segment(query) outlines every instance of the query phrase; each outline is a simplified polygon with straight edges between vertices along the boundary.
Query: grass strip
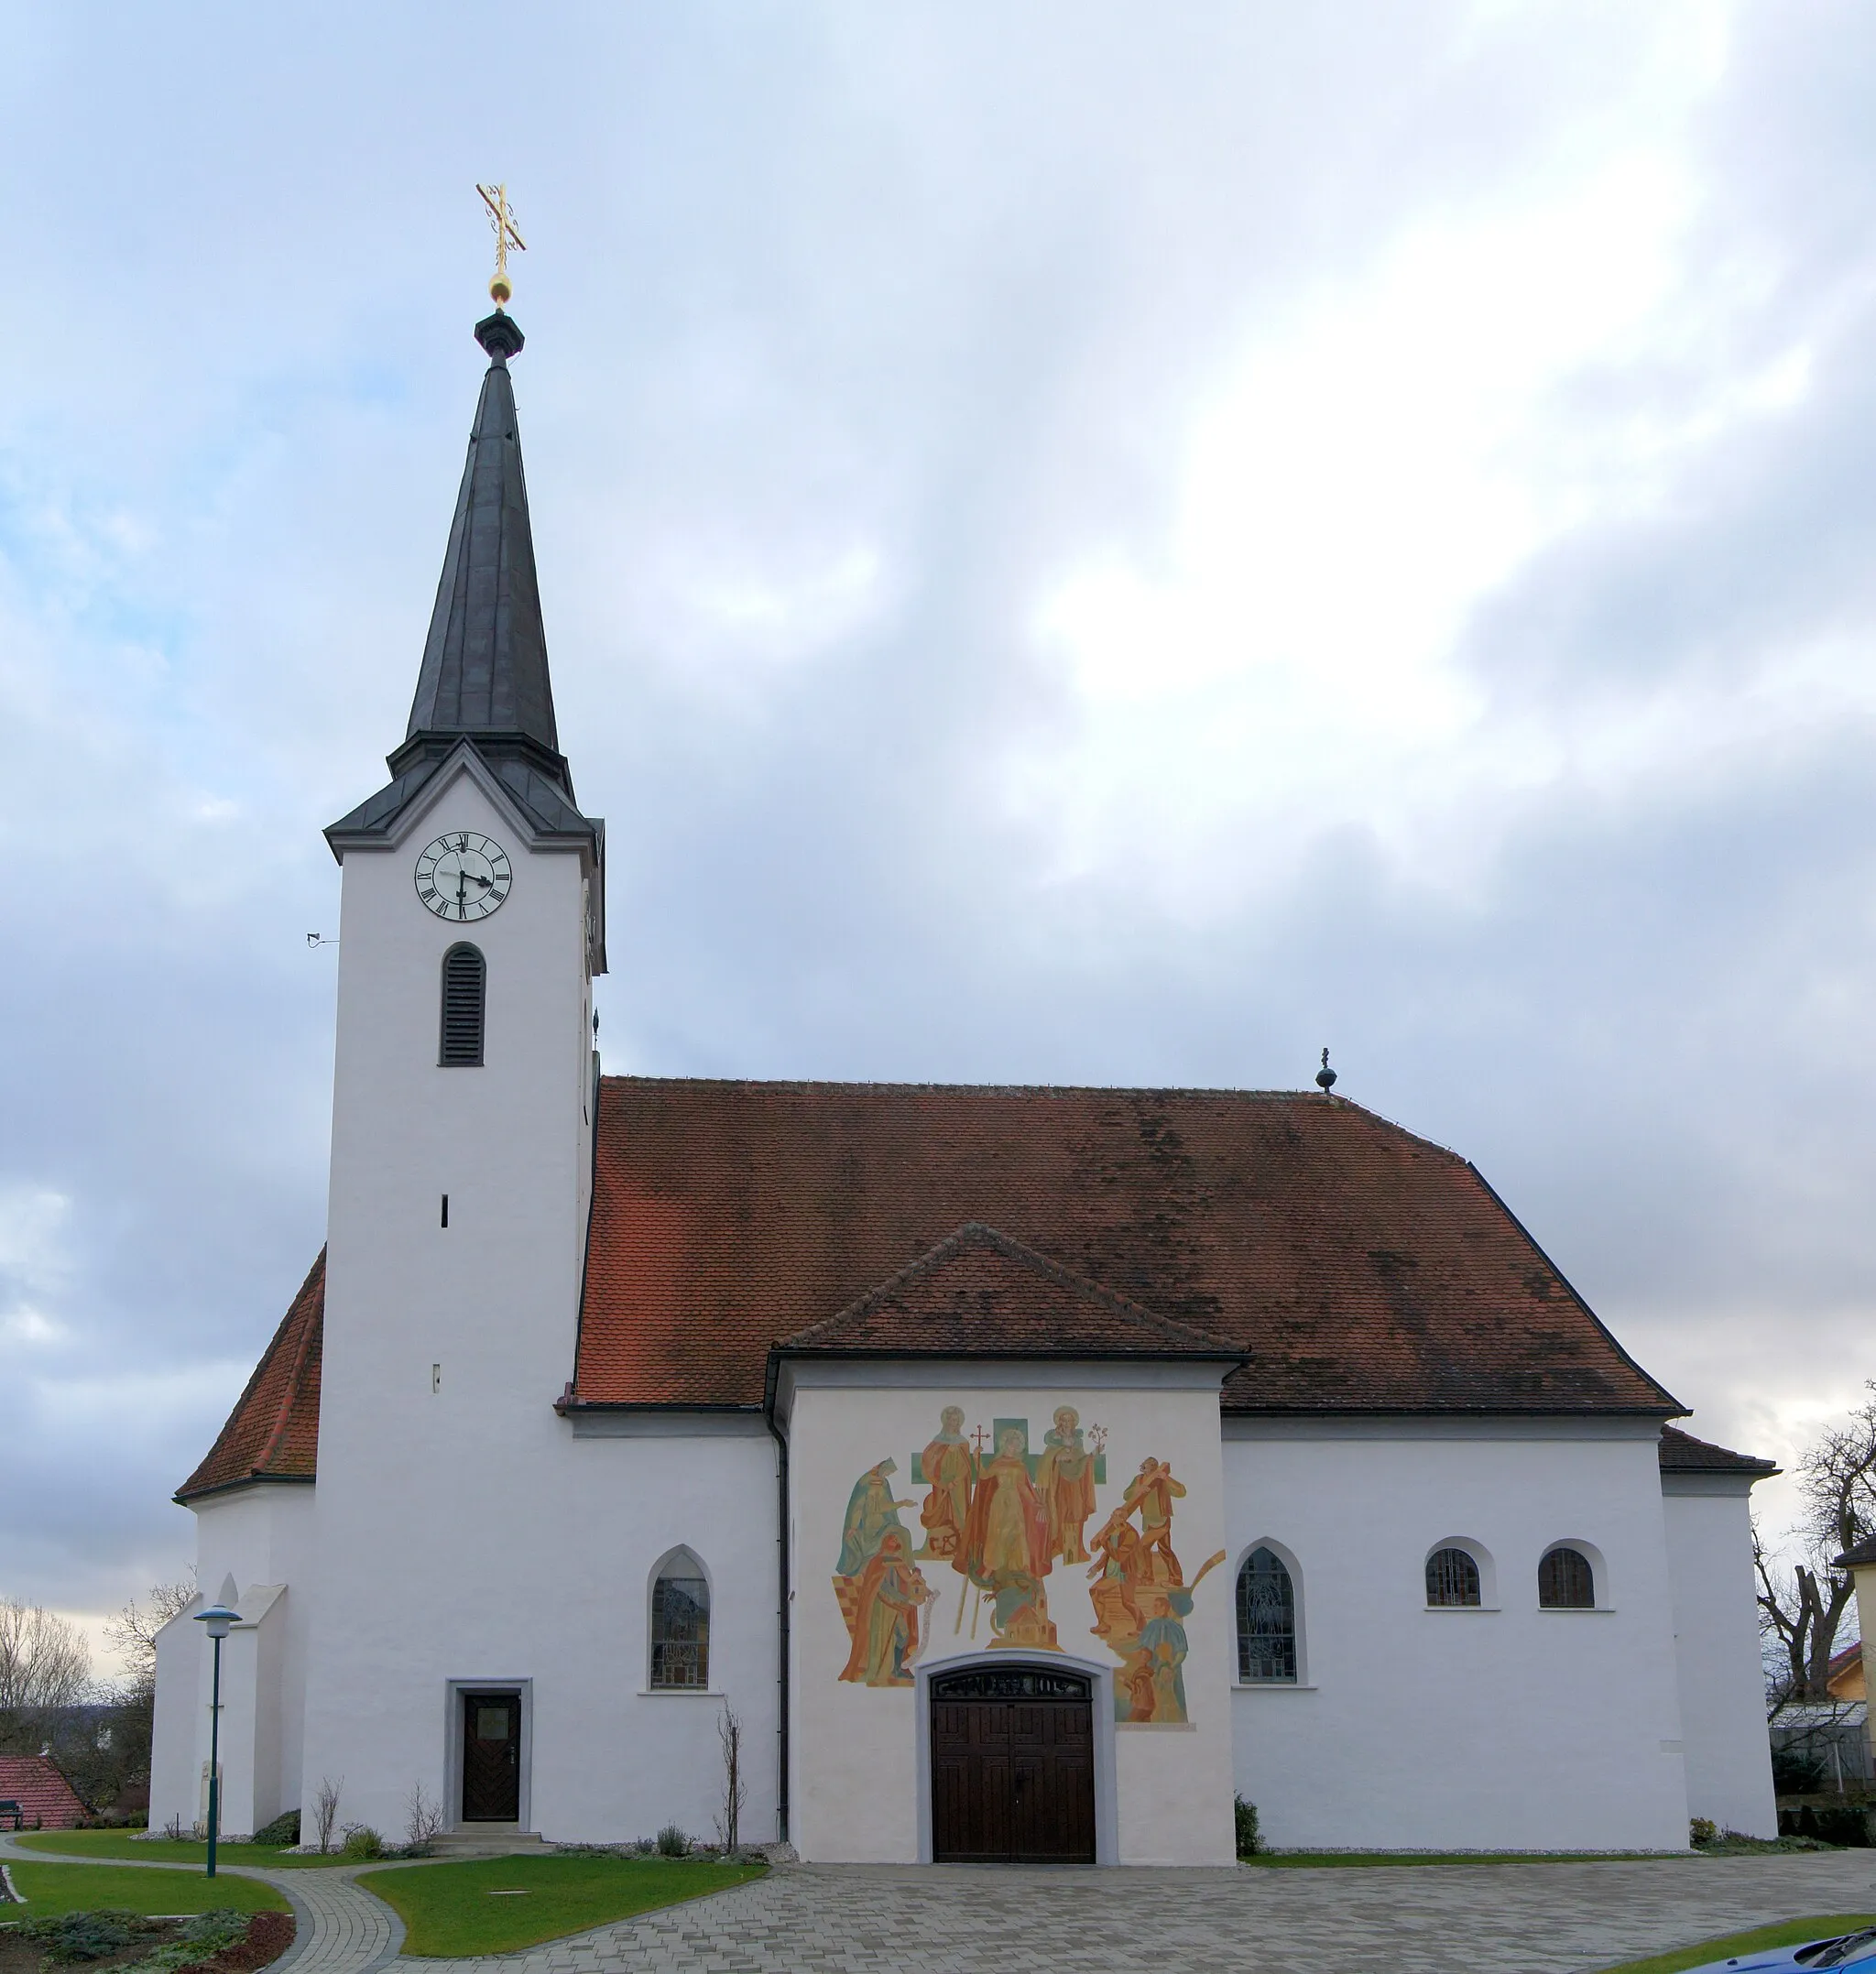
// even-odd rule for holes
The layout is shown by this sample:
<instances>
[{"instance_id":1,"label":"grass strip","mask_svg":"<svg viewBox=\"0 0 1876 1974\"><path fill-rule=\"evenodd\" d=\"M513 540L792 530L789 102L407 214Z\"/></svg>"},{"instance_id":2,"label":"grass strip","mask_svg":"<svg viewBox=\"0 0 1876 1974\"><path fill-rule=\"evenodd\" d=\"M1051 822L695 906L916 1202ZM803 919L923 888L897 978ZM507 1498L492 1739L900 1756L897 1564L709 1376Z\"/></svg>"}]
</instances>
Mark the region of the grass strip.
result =
<instances>
[{"instance_id":1,"label":"grass strip","mask_svg":"<svg viewBox=\"0 0 1876 1974\"><path fill-rule=\"evenodd\" d=\"M54 1853L203 1867L206 1858L206 1842L191 1839L144 1838L115 1830L71 1830L23 1834L15 1840L23 1847ZM219 1843L218 1863L248 1865L268 1870L333 1867L348 1861L334 1851L326 1855L299 1855L290 1850L248 1843Z\"/></svg>"},{"instance_id":2,"label":"grass strip","mask_svg":"<svg viewBox=\"0 0 1876 1974\"><path fill-rule=\"evenodd\" d=\"M423 1958L460 1958L509 1952L735 1886L763 1875L764 1867L616 1857L561 1857L549 1855L479 1859L365 1872L356 1881L396 1910L407 1926L404 1955Z\"/></svg>"},{"instance_id":3,"label":"grass strip","mask_svg":"<svg viewBox=\"0 0 1876 1974\"><path fill-rule=\"evenodd\" d=\"M1685 1970L1705 1967L1714 1962L1776 1947L1795 1946L1876 1925L1876 1915L1865 1914L1819 1915L1710 1939L1663 1954L1602 1970L1602 1974L1685 1974Z\"/></svg>"},{"instance_id":4,"label":"grass strip","mask_svg":"<svg viewBox=\"0 0 1876 1974\"><path fill-rule=\"evenodd\" d=\"M1386 1852L1261 1852L1238 1860L1241 1865L1271 1869L1311 1869L1575 1863L1603 1861L1635 1862L1694 1857L1695 1852L1565 1853L1544 1852L1489 1853Z\"/></svg>"},{"instance_id":5,"label":"grass strip","mask_svg":"<svg viewBox=\"0 0 1876 1974\"><path fill-rule=\"evenodd\" d=\"M16 1859L9 1863L10 1874L27 1905L0 1907L0 1913L18 1919L49 1917L69 1911L112 1909L144 1914L192 1914L219 1907L246 1912L289 1909L287 1901L269 1885L245 1878L218 1876L211 1881L201 1873L180 1870L149 1870L86 1864L28 1863Z\"/></svg>"}]
</instances>

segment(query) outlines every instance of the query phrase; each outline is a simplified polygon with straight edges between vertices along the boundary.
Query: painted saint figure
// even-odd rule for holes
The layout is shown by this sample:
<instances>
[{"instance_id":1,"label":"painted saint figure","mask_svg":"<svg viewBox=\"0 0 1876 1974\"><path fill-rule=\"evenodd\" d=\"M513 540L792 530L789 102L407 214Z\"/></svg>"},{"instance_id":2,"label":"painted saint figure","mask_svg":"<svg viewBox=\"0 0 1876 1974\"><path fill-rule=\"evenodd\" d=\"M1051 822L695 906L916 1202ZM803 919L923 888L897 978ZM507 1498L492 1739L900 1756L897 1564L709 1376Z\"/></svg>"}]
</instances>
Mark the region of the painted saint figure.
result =
<instances>
[{"instance_id":1,"label":"painted saint figure","mask_svg":"<svg viewBox=\"0 0 1876 1974\"><path fill-rule=\"evenodd\" d=\"M896 1527L886 1530L879 1547L852 1587L851 1652L839 1678L873 1686L911 1686L914 1683L911 1665L920 1646L920 1609L935 1596L908 1555L906 1532Z\"/></svg>"},{"instance_id":2,"label":"painted saint figure","mask_svg":"<svg viewBox=\"0 0 1876 1974\"><path fill-rule=\"evenodd\" d=\"M953 1564L980 1590L992 1594L994 1647L1060 1650L1055 1627L1049 1618L1043 1579L1051 1571L1047 1507L1032 1480L1025 1450L1025 1430L1006 1426L999 1435L996 1456L982 1469L974 1487L962 1549Z\"/></svg>"},{"instance_id":3,"label":"painted saint figure","mask_svg":"<svg viewBox=\"0 0 1876 1974\"><path fill-rule=\"evenodd\" d=\"M1085 1562L1088 1555L1083 1534L1084 1524L1095 1510L1095 1462L1085 1448L1076 1410L1064 1406L1054 1411L1053 1427L1044 1436L1044 1450L1039 1461L1036 1478L1046 1507L1049 1554L1068 1563Z\"/></svg>"},{"instance_id":4,"label":"painted saint figure","mask_svg":"<svg viewBox=\"0 0 1876 1974\"><path fill-rule=\"evenodd\" d=\"M923 1448L921 1467L930 1489L921 1509L921 1521L926 1532L924 1546L915 1554L947 1560L955 1557L962 1544L976 1474L976 1456L961 1432L965 1415L962 1408L952 1404L942 1409L940 1434Z\"/></svg>"},{"instance_id":5,"label":"painted saint figure","mask_svg":"<svg viewBox=\"0 0 1876 1974\"><path fill-rule=\"evenodd\" d=\"M889 1477L897 1471L896 1462L888 1457L867 1470L852 1488L843 1527L842 1543L836 1571L841 1576L856 1576L879 1550L889 1531L905 1534L898 1510L914 1505L911 1500L894 1500Z\"/></svg>"},{"instance_id":6,"label":"painted saint figure","mask_svg":"<svg viewBox=\"0 0 1876 1974\"><path fill-rule=\"evenodd\" d=\"M1194 1599L1189 1591L1172 1590L1164 1599L1164 1613L1149 1620L1140 1632L1140 1647L1149 1667L1151 1709L1145 1718L1183 1724L1187 1718L1183 1667L1190 1648L1182 1620L1192 1613Z\"/></svg>"},{"instance_id":7,"label":"painted saint figure","mask_svg":"<svg viewBox=\"0 0 1876 1974\"><path fill-rule=\"evenodd\" d=\"M1141 1545L1151 1561L1153 1580L1178 1585L1183 1581L1180 1563L1170 1543L1173 1500L1185 1497L1185 1487L1172 1478L1169 1464L1148 1456L1128 1491L1125 1507L1138 1506L1141 1522Z\"/></svg>"}]
</instances>

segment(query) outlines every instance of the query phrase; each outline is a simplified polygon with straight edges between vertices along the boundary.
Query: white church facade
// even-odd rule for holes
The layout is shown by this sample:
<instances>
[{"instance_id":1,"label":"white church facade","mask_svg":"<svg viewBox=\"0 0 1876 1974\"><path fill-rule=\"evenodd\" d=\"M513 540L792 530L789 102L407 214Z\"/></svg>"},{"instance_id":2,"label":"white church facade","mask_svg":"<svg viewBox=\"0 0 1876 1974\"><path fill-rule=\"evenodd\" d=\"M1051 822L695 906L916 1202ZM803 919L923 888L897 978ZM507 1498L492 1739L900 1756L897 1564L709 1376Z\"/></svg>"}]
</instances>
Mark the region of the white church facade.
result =
<instances>
[{"instance_id":1,"label":"white church facade","mask_svg":"<svg viewBox=\"0 0 1876 1974\"><path fill-rule=\"evenodd\" d=\"M508 364L522 337L499 308L476 331L489 359L409 725L387 786L326 833L344 871L328 1241L213 1448L177 1496L197 1517L200 1584L241 1613L224 1650L222 1827L244 1834L337 1786L340 1818L398 1837L420 1788L460 1832L605 1844L717 1821L725 1707L742 1722L745 1841L789 1840L806 1859L1227 1863L1239 1795L1282 1848L1684 1849L1692 1815L1761 1836L1775 1829L1750 1560L1748 1492L1772 1467L1677 1431L1683 1408L1627 1355L1468 1162L1330 1093L720 1082L602 1075L592 1044L592 978L605 968L605 829L580 811L555 725ZM151 1825L204 1816L210 1727L208 1644L185 1613L159 1637Z\"/></svg>"}]
</instances>

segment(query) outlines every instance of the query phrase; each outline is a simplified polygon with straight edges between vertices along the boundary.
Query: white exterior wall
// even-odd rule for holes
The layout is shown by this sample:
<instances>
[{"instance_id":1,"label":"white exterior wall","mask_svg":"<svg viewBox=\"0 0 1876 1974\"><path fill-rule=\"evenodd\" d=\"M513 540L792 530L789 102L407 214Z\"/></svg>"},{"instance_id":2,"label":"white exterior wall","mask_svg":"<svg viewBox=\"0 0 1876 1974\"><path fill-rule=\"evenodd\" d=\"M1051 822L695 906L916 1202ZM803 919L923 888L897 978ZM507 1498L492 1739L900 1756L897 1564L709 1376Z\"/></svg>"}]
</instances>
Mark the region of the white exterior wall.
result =
<instances>
[{"instance_id":1,"label":"white exterior wall","mask_svg":"<svg viewBox=\"0 0 1876 1974\"><path fill-rule=\"evenodd\" d=\"M832 1586L850 1492L864 1472L887 1456L896 1459L895 1493L919 1503L928 1489L911 1479L912 1456L935 1436L943 1405L964 1406L966 1432L1001 1417L1027 1417L1035 1453L1058 1405L1075 1406L1083 1425L1107 1424L1107 1483L1097 1486L1092 1536L1149 1455L1167 1459L1188 1494L1175 1505L1172 1538L1189 1580L1225 1542L1218 1428L1217 1367L948 1364L887 1363L794 1366L785 1386L790 1448L791 1605L791 1838L805 1860L914 1863L922 1858L922 1810L931 1785L922 1764L918 1689L876 1688L840 1679L851 1641ZM1113 1731L1113 1802L1097 1801L1099 1856L1121 1863L1228 1864L1233 1854L1229 1736L1230 1578L1221 1565L1196 1587L1184 1673L1189 1726L1116 1725ZM1071 1670L1096 1669L1094 1706L1112 1709L1116 1659L1093 1634L1085 1565L1057 1564L1046 1581L1050 1616ZM986 1617L973 1629L963 1577L946 1562L927 1559L919 1566L939 1598L923 1612L919 1665L925 1670L987 1653L991 1636ZM1057 1654L997 1652L996 1658L1048 1665ZM916 1505L900 1515L914 1542L923 1541Z\"/></svg>"},{"instance_id":2,"label":"white exterior wall","mask_svg":"<svg viewBox=\"0 0 1876 1974\"><path fill-rule=\"evenodd\" d=\"M1304 1660L1298 1686L1237 1685L1234 1699L1236 1787L1258 1806L1266 1840L1288 1849L1685 1849L1688 1815L1654 1423L1587 1428L1632 1437L1562 1437L1576 1422L1269 1422L1229 1420L1224 1454L1231 1575L1252 1547L1267 1542L1292 1564ZM1489 1558L1482 1609L1428 1609L1423 1568L1430 1550L1456 1540ZM1587 1549L1597 1567L1597 1610L1539 1609L1536 1570L1544 1550L1562 1542Z\"/></svg>"},{"instance_id":3,"label":"white exterior wall","mask_svg":"<svg viewBox=\"0 0 1876 1974\"><path fill-rule=\"evenodd\" d=\"M232 1577L244 1623L232 1630L223 1648L223 1702L220 1757L223 1777L222 1829L248 1835L299 1802L315 1489L305 1484L264 1484L210 1498L197 1506L197 1581L216 1597ZM191 1615L204 1604L202 1596L161 1630L158 1641L158 1684L152 1746L150 1823L158 1829L177 1816L189 1827L203 1816L202 1789L209 1756L213 1647Z\"/></svg>"},{"instance_id":4,"label":"white exterior wall","mask_svg":"<svg viewBox=\"0 0 1876 1974\"><path fill-rule=\"evenodd\" d=\"M1748 1835L1771 1838L1777 1834L1751 1546L1750 1482L1728 1475L1667 1474L1661 1476L1686 1755L1689 1813Z\"/></svg>"},{"instance_id":5,"label":"white exterior wall","mask_svg":"<svg viewBox=\"0 0 1876 1974\"><path fill-rule=\"evenodd\" d=\"M648 1834L670 1818L707 1834L718 1796L717 1704L708 1696L643 1694L650 1572L660 1555L684 1543L705 1563L714 1587L712 1685L743 1715L751 1757L747 1829L758 1838L772 1832L778 1685L776 1452L769 1435L580 1439L552 1407L573 1369L590 1172L592 1074L584 860L576 850L531 847L528 829L477 773L455 769L387 852L347 850L344 867L319 1471L319 1565L302 1794L326 1776L344 1783L340 1817L400 1835L411 1789L420 1784L455 1822L453 1681L524 1690L522 1824L554 1838L610 1841ZM486 920L459 928L425 911L411 882L417 852L440 833L485 833L507 848L516 874L507 901ZM488 964L484 1066L437 1066L441 960L459 938L477 944Z\"/></svg>"}]
</instances>

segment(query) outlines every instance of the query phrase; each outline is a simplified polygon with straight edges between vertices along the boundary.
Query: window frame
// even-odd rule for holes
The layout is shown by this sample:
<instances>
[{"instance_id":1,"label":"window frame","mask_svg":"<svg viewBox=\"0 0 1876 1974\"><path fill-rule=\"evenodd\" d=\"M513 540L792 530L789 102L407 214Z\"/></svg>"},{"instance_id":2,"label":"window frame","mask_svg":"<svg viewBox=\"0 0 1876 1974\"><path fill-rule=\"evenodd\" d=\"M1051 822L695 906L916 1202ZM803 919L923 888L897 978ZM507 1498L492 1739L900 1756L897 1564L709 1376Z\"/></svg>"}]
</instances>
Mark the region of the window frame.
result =
<instances>
[{"instance_id":1,"label":"window frame","mask_svg":"<svg viewBox=\"0 0 1876 1974\"><path fill-rule=\"evenodd\" d=\"M1309 1685L1304 1634L1302 1568L1289 1547L1269 1537L1261 1537L1245 1546L1233 1576L1232 1611L1234 1634L1235 1684L1245 1688L1292 1690ZM1288 1581L1292 1672L1286 1676L1248 1676L1244 1671L1246 1635L1243 1623L1241 1582L1259 1553L1269 1554L1284 1572Z\"/></svg>"},{"instance_id":2,"label":"window frame","mask_svg":"<svg viewBox=\"0 0 1876 1974\"><path fill-rule=\"evenodd\" d=\"M712 1634L714 1611L714 1580L703 1559L690 1544L677 1544L659 1557L648 1576L646 1595L646 1649L643 1692L657 1696L713 1695L718 1690L710 1684L713 1669ZM659 1638L660 1586L665 1583L702 1583L704 1594L701 1649L702 1679L689 1682L660 1681L658 1677L660 1646L682 1645L688 1641Z\"/></svg>"},{"instance_id":3,"label":"window frame","mask_svg":"<svg viewBox=\"0 0 1876 1974\"><path fill-rule=\"evenodd\" d=\"M1497 1611L1499 1608L1494 1565L1489 1551L1472 1538L1446 1537L1430 1545L1424 1554L1421 1574L1422 1608L1431 1612ZM1436 1557L1449 1551L1459 1553L1470 1562L1477 1575L1478 1594L1477 1602L1435 1602L1431 1594L1432 1587L1428 1575Z\"/></svg>"},{"instance_id":4,"label":"window frame","mask_svg":"<svg viewBox=\"0 0 1876 1974\"><path fill-rule=\"evenodd\" d=\"M1578 1537L1565 1537L1548 1543L1541 1552L1537 1567L1537 1609L1543 1612L1581 1613L1590 1611L1608 1611L1613 1608L1609 1596L1609 1576L1607 1564L1600 1548ZM1543 1595L1543 1568L1549 1558L1561 1552L1573 1552L1580 1557L1589 1572L1591 1598L1589 1602L1577 1604L1545 1603Z\"/></svg>"}]
</instances>

